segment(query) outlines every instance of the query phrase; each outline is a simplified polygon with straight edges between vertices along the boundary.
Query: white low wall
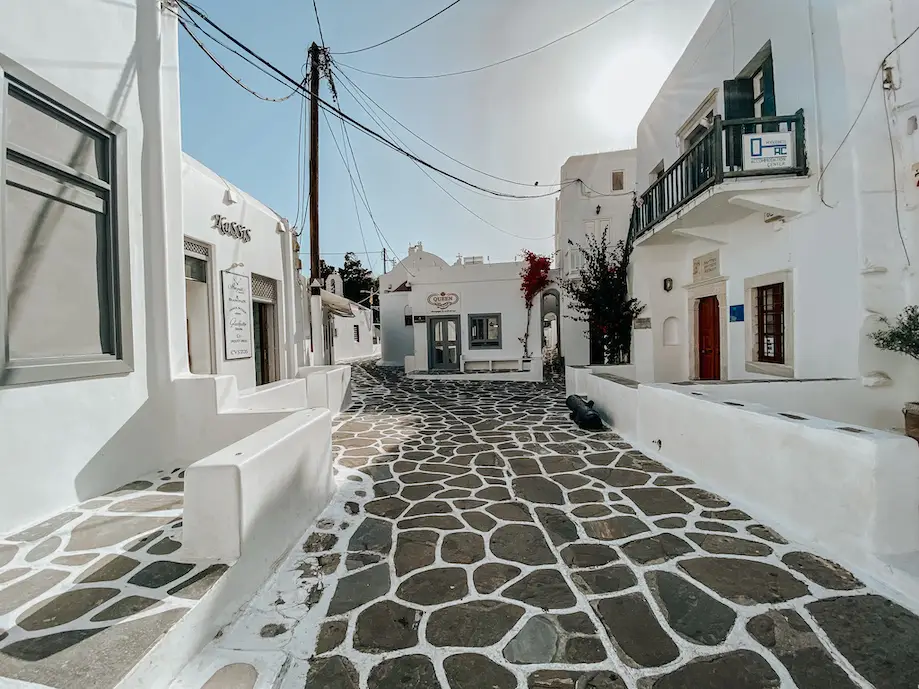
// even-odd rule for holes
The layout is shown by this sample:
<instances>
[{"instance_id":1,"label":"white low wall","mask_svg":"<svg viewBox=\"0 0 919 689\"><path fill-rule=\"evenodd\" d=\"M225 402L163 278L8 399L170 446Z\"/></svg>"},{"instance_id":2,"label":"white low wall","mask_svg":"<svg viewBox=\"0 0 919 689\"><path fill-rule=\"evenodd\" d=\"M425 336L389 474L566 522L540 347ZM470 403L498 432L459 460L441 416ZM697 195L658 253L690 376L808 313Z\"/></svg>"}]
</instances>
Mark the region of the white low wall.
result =
<instances>
[{"instance_id":1,"label":"white low wall","mask_svg":"<svg viewBox=\"0 0 919 689\"><path fill-rule=\"evenodd\" d=\"M186 485L181 556L189 559L228 562L236 560L249 549L257 551L266 566L274 562L326 505L334 491L331 452L331 412L323 409L297 412L189 466L185 478Z\"/></svg>"},{"instance_id":2,"label":"white low wall","mask_svg":"<svg viewBox=\"0 0 919 689\"><path fill-rule=\"evenodd\" d=\"M308 404L309 408L325 408L330 410L334 416L351 405L351 367L347 365L328 366L303 367L298 370L298 377L305 379L307 391Z\"/></svg>"},{"instance_id":3,"label":"white low wall","mask_svg":"<svg viewBox=\"0 0 919 689\"><path fill-rule=\"evenodd\" d=\"M629 387L588 373L584 378L583 391L575 394L581 394L594 402L594 407L604 421L608 425L620 435L627 438L636 438L638 431L638 414L639 408L637 387Z\"/></svg>"},{"instance_id":4,"label":"white low wall","mask_svg":"<svg viewBox=\"0 0 919 689\"><path fill-rule=\"evenodd\" d=\"M303 380L295 379L289 379L253 388L239 391L237 403L237 409L248 410L304 409L308 407L307 385Z\"/></svg>"}]
</instances>

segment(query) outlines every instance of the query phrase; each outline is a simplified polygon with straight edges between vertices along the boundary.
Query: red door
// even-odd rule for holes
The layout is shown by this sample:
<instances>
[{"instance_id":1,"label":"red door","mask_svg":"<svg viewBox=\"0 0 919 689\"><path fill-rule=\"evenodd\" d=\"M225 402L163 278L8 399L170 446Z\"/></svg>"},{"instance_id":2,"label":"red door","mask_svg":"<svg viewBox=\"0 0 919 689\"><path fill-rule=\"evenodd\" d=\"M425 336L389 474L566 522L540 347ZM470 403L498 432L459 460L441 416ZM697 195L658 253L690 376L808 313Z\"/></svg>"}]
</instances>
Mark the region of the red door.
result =
<instances>
[{"instance_id":1,"label":"red door","mask_svg":"<svg viewBox=\"0 0 919 689\"><path fill-rule=\"evenodd\" d=\"M720 313L717 297L712 296L701 299L699 303L698 320L699 372L699 380L720 380Z\"/></svg>"}]
</instances>

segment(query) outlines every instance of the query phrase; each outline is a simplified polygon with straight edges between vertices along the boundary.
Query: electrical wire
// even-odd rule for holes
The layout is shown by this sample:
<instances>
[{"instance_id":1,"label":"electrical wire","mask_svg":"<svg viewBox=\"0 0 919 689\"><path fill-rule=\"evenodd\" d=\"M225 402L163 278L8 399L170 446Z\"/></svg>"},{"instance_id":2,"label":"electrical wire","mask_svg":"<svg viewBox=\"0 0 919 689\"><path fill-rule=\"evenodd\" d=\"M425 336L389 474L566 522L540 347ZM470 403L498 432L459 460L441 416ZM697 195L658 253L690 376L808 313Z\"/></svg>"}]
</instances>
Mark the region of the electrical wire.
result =
<instances>
[{"instance_id":1,"label":"electrical wire","mask_svg":"<svg viewBox=\"0 0 919 689\"><path fill-rule=\"evenodd\" d=\"M375 72L340 63L339 65L355 71L374 76L393 79L435 79L456 76L478 72L526 57L558 43L570 37L580 33L588 29L638 1L639 0L626 0L626 2L584 26L570 32L534 49L488 64L479 67L451 72L430 75L397 75Z\"/></svg>"},{"instance_id":2,"label":"electrical wire","mask_svg":"<svg viewBox=\"0 0 919 689\"><path fill-rule=\"evenodd\" d=\"M370 268L373 270L374 264L369 253L358 206L356 190L352 184L351 191L353 204L364 251L366 257ZM342 120L338 120L341 129L343 140L348 140L347 131ZM349 164L347 158L342 158L349 176L351 175L351 169ZM351 157L354 162L358 177L360 180L360 174L356 164L352 148L351 153ZM331 134L331 129L326 116L326 124L329 126ZM361 180L362 189L363 184ZM366 197L366 191L364 193Z\"/></svg>"},{"instance_id":3,"label":"electrical wire","mask_svg":"<svg viewBox=\"0 0 919 689\"><path fill-rule=\"evenodd\" d=\"M539 186L539 183L525 183L491 174L467 164L439 148L422 137L405 125L382 107L343 71L339 68L338 73L342 78L346 80L382 113L414 137L434 150L465 168L496 180L519 186L530 187ZM543 185L547 188L562 186L561 182ZM338 63L334 62L335 66L339 67ZM405 146L404 142L400 143Z\"/></svg>"},{"instance_id":4,"label":"electrical wire","mask_svg":"<svg viewBox=\"0 0 919 689\"><path fill-rule=\"evenodd\" d=\"M889 139L891 158L893 181L894 203L896 216L897 228L899 236L906 259L907 266L911 266L911 262L905 239L903 233L900 209L899 186L899 178L893 133L891 129L890 120L890 112L886 96L882 89L882 95L884 100L885 116L885 121Z\"/></svg>"},{"instance_id":5,"label":"electrical wire","mask_svg":"<svg viewBox=\"0 0 919 689\"><path fill-rule=\"evenodd\" d=\"M469 187L497 197L518 200L543 198L555 195L558 190L541 194L525 195L502 192L479 185L452 174L430 163L391 141L384 136L351 117L323 99L317 96L318 106L333 115L342 119L348 124L395 151L435 172ZM293 78L253 51L240 41L220 27L202 12L188 4L186 0L176 0L183 5L187 5L211 26L237 46L277 74L280 77L271 76L279 81L283 80L292 85L306 98L311 97L304 84L296 82ZM207 32L203 31L206 35L222 45L224 45ZM250 64L254 64L251 59L245 58Z\"/></svg>"},{"instance_id":6,"label":"electrical wire","mask_svg":"<svg viewBox=\"0 0 919 689\"><path fill-rule=\"evenodd\" d=\"M317 4L317 0L313 0L313 5L319 33L320 37L320 41L324 49L326 46L323 35L319 13Z\"/></svg>"},{"instance_id":7,"label":"electrical wire","mask_svg":"<svg viewBox=\"0 0 919 689\"><path fill-rule=\"evenodd\" d=\"M506 230L494 224L473 210L461 201L436 180L430 173L416 164L417 167L436 185L455 202L475 217L490 227L504 234L520 239L528 241L540 241L554 237L554 234L546 237L526 237ZM373 121L398 142L404 146L406 145L399 137L378 118L372 112L365 103L361 103L353 91L348 88L347 84L342 84L343 87L361 108L370 116ZM348 82L353 83L346 75L342 75Z\"/></svg>"},{"instance_id":8,"label":"electrical wire","mask_svg":"<svg viewBox=\"0 0 919 689\"><path fill-rule=\"evenodd\" d=\"M461 0L456 0L447 6L423 21L400 33L390 38L375 44L356 50L332 53L334 55L349 55L364 52L381 46L387 44L400 38L431 21L453 7L458 4Z\"/></svg>"}]
</instances>

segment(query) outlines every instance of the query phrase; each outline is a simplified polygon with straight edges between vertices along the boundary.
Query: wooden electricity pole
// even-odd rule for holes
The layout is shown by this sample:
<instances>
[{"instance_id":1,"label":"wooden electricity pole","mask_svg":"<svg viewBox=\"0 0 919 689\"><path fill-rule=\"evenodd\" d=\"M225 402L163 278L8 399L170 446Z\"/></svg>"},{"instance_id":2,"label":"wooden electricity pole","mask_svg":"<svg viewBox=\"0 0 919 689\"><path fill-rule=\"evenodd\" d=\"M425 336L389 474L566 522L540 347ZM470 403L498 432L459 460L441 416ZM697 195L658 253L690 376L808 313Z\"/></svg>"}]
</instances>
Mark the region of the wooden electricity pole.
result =
<instances>
[{"instance_id":1,"label":"wooden electricity pole","mask_svg":"<svg viewBox=\"0 0 919 689\"><path fill-rule=\"evenodd\" d=\"M310 76L310 142L309 181L310 265L310 283L321 279L320 266L319 227L319 102L320 76L320 48L314 41L309 50Z\"/></svg>"}]
</instances>

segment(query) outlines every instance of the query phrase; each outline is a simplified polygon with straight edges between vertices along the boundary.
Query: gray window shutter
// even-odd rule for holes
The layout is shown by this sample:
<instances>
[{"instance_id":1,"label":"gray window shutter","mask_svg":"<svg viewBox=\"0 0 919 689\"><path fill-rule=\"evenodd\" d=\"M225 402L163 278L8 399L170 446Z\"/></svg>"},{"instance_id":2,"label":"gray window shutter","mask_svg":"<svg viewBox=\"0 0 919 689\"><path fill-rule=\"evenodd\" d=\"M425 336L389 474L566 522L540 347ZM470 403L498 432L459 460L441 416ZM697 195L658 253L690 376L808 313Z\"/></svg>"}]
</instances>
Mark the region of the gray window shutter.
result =
<instances>
[{"instance_id":1,"label":"gray window shutter","mask_svg":"<svg viewBox=\"0 0 919 689\"><path fill-rule=\"evenodd\" d=\"M755 116L754 107L753 78L739 78L724 82L724 92L725 120L727 124L732 120L750 118ZM743 152L742 148L744 127L728 126L725 135L725 164L728 169L741 169L743 162Z\"/></svg>"}]
</instances>

